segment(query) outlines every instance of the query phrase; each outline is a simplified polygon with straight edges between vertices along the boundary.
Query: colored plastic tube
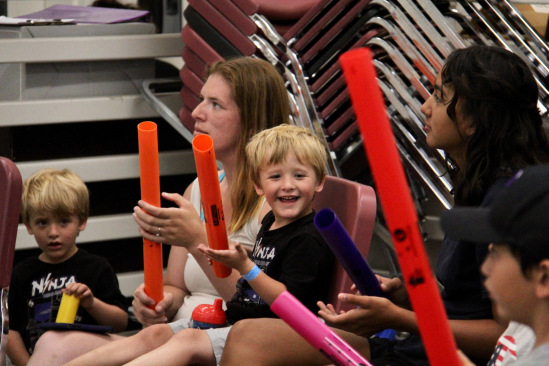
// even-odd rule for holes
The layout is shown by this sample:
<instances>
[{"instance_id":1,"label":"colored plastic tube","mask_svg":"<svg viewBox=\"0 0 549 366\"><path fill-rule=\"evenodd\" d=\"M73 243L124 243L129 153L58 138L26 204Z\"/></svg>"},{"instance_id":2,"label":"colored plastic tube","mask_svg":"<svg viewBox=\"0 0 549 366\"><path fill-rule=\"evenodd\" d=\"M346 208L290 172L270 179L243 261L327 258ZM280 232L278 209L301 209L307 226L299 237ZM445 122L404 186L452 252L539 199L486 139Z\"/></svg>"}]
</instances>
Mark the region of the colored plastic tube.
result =
<instances>
[{"instance_id":1,"label":"colored plastic tube","mask_svg":"<svg viewBox=\"0 0 549 366\"><path fill-rule=\"evenodd\" d=\"M271 306L271 310L282 319L315 348L321 352L327 358L337 365L345 366L352 365L356 366L361 365L367 366L371 364L324 323L321 321L308 309L288 291L284 291L274 300Z\"/></svg>"},{"instance_id":2,"label":"colored plastic tube","mask_svg":"<svg viewBox=\"0 0 549 366\"><path fill-rule=\"evenodd\" d=\"M156 207L160 207L160 185L159 168L158 147L157 126L154 122L146 121L138 124L138 133L139 151L140 169L141 199L146 202ZM157 303L163 299L163 271L162 244L151 241L144 238L143 243L144 267L144 287L145 293L153 299Z\"/></svg>"},{"instance_id":3,"label":"colored plastic tube","mask_svg":"<svg viewBox=\"0 0 549 366\"><path fill-rule=\"evenodd\" d=\"M63 293L56 319L56 323L63 323L74 324L75 318L80 302L80 298L76 297L76 296Z\"/></svg>"},{"instance_id":4,"label":"colored plastic tube","mask_svg":"<svg viewBox=\"0 0 549 366\"><path fill-rule=\"evenodd\" d=\"M228 240L222 204L213 140L209 135L202 134L195 137L192 142L198 179L200 190L205 223L209 246L216 250L221 250L228 249ZM217 277L222 278L228 277L231 273L232 269L212 259L212 265L214 273Z\"/></svg>"},{"instance_id":5,"label":"colored plastic tube","mask_svg":"<svg viewBox=\"0 0 549 366\"><path fill-rule=\"evenodd\" d=\"M328 244L334 254L360 292L365 295L383 297L379 281L372 270L339 220L335 212L328 208L325 208L318 211L314 219L315 225Z\"/></svg>"},{"instance_id":6,"label":"colored plastic tube","mask_svg":"<svg viewBox=\"0 0 549 366\"><path fill-rule=\"evenodd\" d=\"M389 230L391 234L410 300L416 316L420 333L431 365L460 365L456 350L455 340L451 331L436 282L431 270L425 250L416 212L397 149L381 92L379 88L370 50L365 47L347 52L340 56L340 61L367 155Z\"/></svg>"}]
</instances>

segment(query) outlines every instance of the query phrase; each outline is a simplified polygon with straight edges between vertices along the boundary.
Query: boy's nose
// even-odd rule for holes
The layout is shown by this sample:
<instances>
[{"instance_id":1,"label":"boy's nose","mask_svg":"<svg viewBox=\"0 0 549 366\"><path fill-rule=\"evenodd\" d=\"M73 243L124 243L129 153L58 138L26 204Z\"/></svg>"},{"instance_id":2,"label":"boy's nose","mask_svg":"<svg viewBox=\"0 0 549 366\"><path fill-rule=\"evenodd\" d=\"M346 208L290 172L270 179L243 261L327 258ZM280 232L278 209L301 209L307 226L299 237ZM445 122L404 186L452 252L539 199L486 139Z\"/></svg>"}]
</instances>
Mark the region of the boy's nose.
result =
<instances>
[{"instance_id":1,"label":"boy's nose","mask_svg":"<svg viewBox=\"0 0 549 366\"><path fill-rule=\"evenodd\" d=\"M287 178L283 178L282 184L282 188L288 190L293 189L295 186L293 179L289 177L285 177Z\"/></svg>"},{"instance_id":2,"label":"boy's nose","mask_svg":"<svg viewBox=\"0 0 549 366\"><path fill-rule=\"evenodd\" d=\"M59 229L58 225L54 224L53 223L50 227L49 234L50 236L54 236L54 237L59 235Z\"/></svg>"}]
</instances>

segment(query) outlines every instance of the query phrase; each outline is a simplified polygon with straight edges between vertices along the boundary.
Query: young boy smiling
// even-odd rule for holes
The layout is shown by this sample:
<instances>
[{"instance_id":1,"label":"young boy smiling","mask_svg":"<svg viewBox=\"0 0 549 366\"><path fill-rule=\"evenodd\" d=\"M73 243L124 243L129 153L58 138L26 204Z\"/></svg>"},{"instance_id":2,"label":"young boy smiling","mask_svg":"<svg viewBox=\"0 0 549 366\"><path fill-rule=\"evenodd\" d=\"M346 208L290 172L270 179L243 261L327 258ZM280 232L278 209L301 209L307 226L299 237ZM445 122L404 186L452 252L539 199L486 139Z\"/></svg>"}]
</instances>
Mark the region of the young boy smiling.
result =
<instances>
[{"instance_id":1,"label":"young boy smiling","mask_svg":"<svg viewBox=\"0 0 549 366\"><path fill-rule=\"evenodd\" d=\"M443 214L441 218L441 225L446 233L461 240L490 242L489 253L480 269L485 277L485 285L495 305L496 313L505 319L513 320L531 327L536 337L533 352L515 361L514 366L538 365L546 364L549 359L549 223L548 219L549 205L549 165L539 165L519 171L508 183L493 205L488 208L455 208ZM468 361L464 359L464 365L469 365Z\"/></svg>"},{"instance_id":2,"label":"young boy smiling","mask_svg":"<svg viewBox=\"0 0 549 366\"><path fill-rule=\"evenodd\" d=\"M326 149L320 139L307 129L289 125L281 125L264 131L252 137L246 148L248 168L258 195L264 195L272 210L264 217L250 258L244 247L237 243L231 243L229 250L214 250L202 244L198 248L207 256L239 271L242 275L237 284L235 293L227 305L227 322L232 324L241 319L252 318L277 317L270 309L270 304L282 291L287 290L312 311L317 311L316 301L326 298L334 259L333 254L314 225L314 214L311 203L316 193L321 192L326 174ZM169 324L158 324L146 328L133 337L114 342L72 361L69 365L118 365L134 360L127 365L187 365L192 364L215 365L219 362L230 327L203 330L190 328L193 323L188 319L181 319Z\"/></svg>"}]
</instances>

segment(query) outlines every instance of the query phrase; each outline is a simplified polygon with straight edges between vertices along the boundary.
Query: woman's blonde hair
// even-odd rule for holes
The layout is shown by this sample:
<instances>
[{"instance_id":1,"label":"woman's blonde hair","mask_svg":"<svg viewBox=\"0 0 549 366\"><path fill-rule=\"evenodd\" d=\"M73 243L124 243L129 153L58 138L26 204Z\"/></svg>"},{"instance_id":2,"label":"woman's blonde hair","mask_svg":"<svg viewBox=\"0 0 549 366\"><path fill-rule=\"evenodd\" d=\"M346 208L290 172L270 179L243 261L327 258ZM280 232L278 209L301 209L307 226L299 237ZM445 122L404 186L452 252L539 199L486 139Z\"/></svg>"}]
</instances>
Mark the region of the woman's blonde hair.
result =
<instances>
[{"instance_id":1,"label":"woman's blonde hair","mask_svg":"<svg viewBox=\"0 0 549 366\"><path fill-rule=\"evenodd\" d=\"M33 216L38 214L51 213L59 217L64 217L76 215L82 223L86 221L89 215L89 192L87 187L81 178L69 169L59 170L48 168L37 171L25 181L23 188L21 209L22 223L29 224Z\"/></svg>"},{"instance_id":2,"label":"woman's blonde hair","mask_svg":"<svg viewBox=\"0 0 549 366\"><path fill-rule=\"evenodd\" d=\"M250 138L260 131L290 121L290 110L288 93L281 76L271 64L261 59L250 57L244 57L215 63L211 65L207 72L207 76L214 74L222 76L230 85L232 96L239 110L242 131L237 150L237 170L234 182L239 182L231 186L231 202L233 209L233 215L228 230L232 232L239 230L245 223L251 219L260 207L262 200L257 195L248 174L246 161L245 148Z\"/></svg>"},{"instance_id":3,"label":"woman's blonde hair","mask_svg":"<svg viewBox=\"0 0 549 366\"><path fill-rule=\"evenodd\" d=\"M285 124L260 132L255 135L248 144L246 148L246 152L249 166L250 178L256 185L260 186L260 171L268 165L273 164L278 164L284 162L290 152L293 152L300 163L306 165L312 166L317 179L317 183L321 182L326 174L327 153L325 144L321 139L306 128Z\"/></svg>"}]
</instances>

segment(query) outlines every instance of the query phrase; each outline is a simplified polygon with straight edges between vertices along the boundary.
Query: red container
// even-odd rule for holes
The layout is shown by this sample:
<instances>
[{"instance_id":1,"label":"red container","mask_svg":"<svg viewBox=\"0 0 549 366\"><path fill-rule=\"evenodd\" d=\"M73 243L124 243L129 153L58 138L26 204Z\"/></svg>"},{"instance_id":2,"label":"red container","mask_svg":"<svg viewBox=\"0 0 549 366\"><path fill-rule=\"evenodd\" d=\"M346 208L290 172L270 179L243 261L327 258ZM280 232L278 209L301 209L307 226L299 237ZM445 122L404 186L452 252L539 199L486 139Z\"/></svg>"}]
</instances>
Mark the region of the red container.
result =
<instances>
[{"instance_id":1,"label":"red container","mask_svg":"<svg viewBox=\"0 0 549 366\"><path fill-rule=\"evenodd\" d=\"M192 314L193 328L203 329L216 328L222 327L226 326L226 316L225 312L222 307L223 302L222 299L215 299L213 305L209 304L205 304L199 305L194 309Z\"/></svg>"}]
</instances>

